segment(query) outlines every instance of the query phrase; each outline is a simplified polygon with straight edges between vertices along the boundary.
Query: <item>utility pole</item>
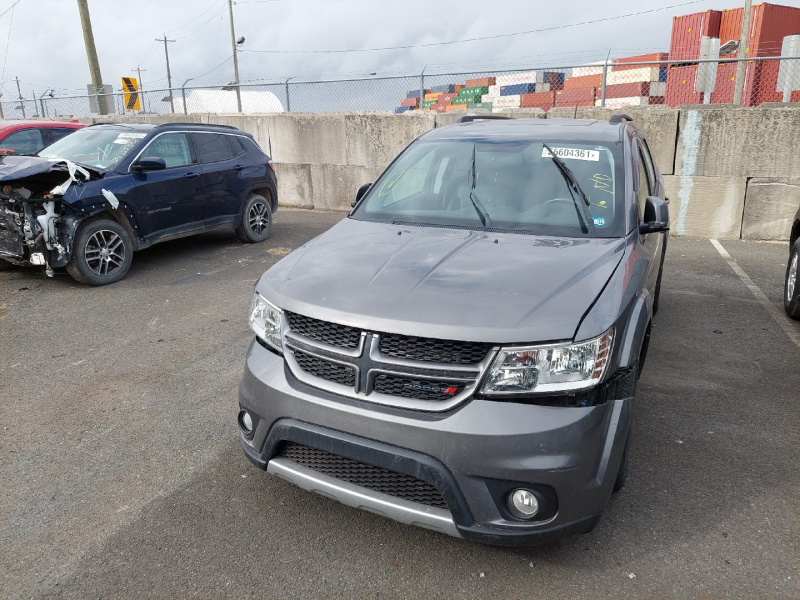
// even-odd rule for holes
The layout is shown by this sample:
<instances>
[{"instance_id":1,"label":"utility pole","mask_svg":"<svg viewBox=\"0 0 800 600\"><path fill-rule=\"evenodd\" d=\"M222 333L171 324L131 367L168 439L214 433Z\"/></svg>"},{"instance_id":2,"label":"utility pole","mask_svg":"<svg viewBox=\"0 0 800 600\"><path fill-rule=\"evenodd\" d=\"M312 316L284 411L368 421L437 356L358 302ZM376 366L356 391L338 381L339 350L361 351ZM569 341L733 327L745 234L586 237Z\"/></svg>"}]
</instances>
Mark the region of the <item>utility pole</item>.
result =
<instances>
[{"instance_id":1,"label":"utility pole","mask_svg":"<svg viewBox=\"0 0 800 600\"><path fill-rule=\"evenodd\" d=\"M141 101L142 111L146 112L144 91L143 86L141 75L142 71L146 72L146 70L142 70L138 65L136 68L131 70L137 72L137 80L139 97Z\"/></svg>"},{"instance_id":2,"label":"utility pole","mask_svg":"<svg viewBox=\"0 0 800 600\"><path fill-rule=\"evenodd\" d=\"M174 113L174 101L172 92L171 77L168 52L168 42L175 42L175 40L168 40L165 33L163 40L156 37L156 41L163 41L165 53L169 94L171 108L171 112Z\"/></svg>"},{"instance_id":3,"label":"utility pole","mask_svg":"<svg viewBox=\"0 0 800 600\"><path fill-rule=\"evenodd\" d=\"M749 39L750 19L752 0L745 0L738 52L738 59L744 59L747 48ZM735 79L734 104L738 106L741 105L745 75L746 63L740 60L737 64Z\"/></svg>"},{"instance_id":4,"label":"utility pole","mask_svg":"<svg viewBox=\"0 0 800 600\"><path fill-rule=\"evenodd\" d=\"M228 0L231 32L231 37L233 54L234 72L234 84L236 93L238 112L242 113L241 93L240 92L239 81L238 60L237 55L238 51L234 27L233 8L232 0Z\"/></svg>"},{"instance_id":5,"label":"utility pole","mask_svg":"<svg viewBox=\"0 0 800 600\"><path fill-rule=\"evenodd\" d=\"M78 4L85 45L92 83L95 94L100 94L103 88L101 73L93 35L88 6L88 0L77 0ZM98 107L101 114L109 114L106 95L98 95Z\"/></svg>"},{"instance_id":6,"label":"utility pole","mask_svg":"<svg viewBox=\"0 0 800 600\"><path fill-rule=\"evenodd\" d=\"M24 120L26 117L24 104L24 100L22 94L21 94L19 78L17 76L16 79L16 83L18 91L18 94L20 102L20 107L22 112L23 118Z\"/></svg>"}]
</instances>

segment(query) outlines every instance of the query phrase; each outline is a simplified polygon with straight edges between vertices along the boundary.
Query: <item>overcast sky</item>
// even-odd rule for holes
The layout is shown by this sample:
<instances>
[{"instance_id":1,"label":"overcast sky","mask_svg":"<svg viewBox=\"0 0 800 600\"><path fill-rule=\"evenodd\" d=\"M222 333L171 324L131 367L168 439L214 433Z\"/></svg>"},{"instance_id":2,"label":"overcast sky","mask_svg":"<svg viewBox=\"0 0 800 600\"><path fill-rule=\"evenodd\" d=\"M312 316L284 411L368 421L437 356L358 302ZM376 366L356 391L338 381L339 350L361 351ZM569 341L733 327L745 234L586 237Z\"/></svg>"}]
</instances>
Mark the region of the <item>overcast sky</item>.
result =
<instances>
[{"instance_id":1,"label":"overcast sky","mask_svg":"<svg viewBox=\"0 0 800 600\"><path fill-rule=\"evenodd\" d=\"M428 72L567 66L603 59L610 48L613 57L668 50L672 17L704 10L731 8L742 4L724 1L648 0L449 0L241 0L234 3L235 34L246 38L238 58L242 82L322 76L330 78L364 75L418 74L426 64ZM138 65L145 89L166 88L165 46L154 39L168 35L173 87L192 77L191 85L220 85L233 79L228 0L88 0L103 80L119 90L121 76L132 76ZM0 82L5 98L16 95L16 76L26 97L54 88L59 95L85 90L90 78L76 0L0 0L0 51L3 55ZM330 51L384 48L416 45L412 48L346 53ZM492 36L506 37L441 45L426 45ZM785 0L780 4L800 6L800 0Z\"/></svg>"}]
</instances>

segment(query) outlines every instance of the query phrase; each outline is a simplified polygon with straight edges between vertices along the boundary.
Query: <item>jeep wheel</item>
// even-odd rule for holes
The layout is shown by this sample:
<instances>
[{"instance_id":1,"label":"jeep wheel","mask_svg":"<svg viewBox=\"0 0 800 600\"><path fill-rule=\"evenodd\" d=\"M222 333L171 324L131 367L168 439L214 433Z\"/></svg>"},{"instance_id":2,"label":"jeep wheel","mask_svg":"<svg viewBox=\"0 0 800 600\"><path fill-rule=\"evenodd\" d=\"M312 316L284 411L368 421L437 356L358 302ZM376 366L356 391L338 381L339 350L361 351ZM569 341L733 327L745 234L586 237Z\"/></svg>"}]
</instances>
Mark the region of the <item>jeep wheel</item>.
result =
<instances>
[{"instance_id":1,"label":"jeep wheel","mask_svg":"<svg viewBox=\"0 0 800 600\"><path fill-rule=\"evenodd\" d=\"M784 307L787 315L793 319L800 320L800 267L798 263L800 262L800 239L798 239L792 247L789 261L787 267L784 294Z\"/></svg>"},{"instance_id":2,"label":"jeep wheel","mask_svg":"<svg viewBox=\"0 0 800 600\"><path fill-rule=\"evenodd\" d=\"M68 272L77 282L97 286L113 283L123 278L129 270L132 259L133 246L130 237L123 227L113 220L105 219L87 220L79 226L75 239L71 261L65 266Z\"/></svg>"},{"instance_id":3,"label":"jeep wheel","mask_svg":"<svg viewBox=\"0 0 800 600\"><path fill-rule=\"evenodd\" d=\"M241 241L247 243L254 243L261 242L267 239L270 232L272 221L272 213L270 199L257 194L252 194L249 198L244 208L242 222L240 226L236 228L236 232Z\"/></svg>"}]
</instances>

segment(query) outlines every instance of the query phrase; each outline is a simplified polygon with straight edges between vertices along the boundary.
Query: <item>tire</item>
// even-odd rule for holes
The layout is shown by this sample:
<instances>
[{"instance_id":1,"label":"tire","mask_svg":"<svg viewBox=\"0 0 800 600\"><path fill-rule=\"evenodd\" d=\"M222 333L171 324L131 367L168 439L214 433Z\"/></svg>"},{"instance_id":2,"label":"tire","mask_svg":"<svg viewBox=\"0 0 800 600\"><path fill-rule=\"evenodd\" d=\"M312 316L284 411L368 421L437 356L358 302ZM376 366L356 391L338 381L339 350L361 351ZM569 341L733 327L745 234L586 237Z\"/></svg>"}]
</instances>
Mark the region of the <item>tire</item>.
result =
<instances>
[{"instance_id":1,"label":"tire","mask_svg":"<svg viewBox=\"0 0 800 600\"><path fill-rule=\"evenodd\" d=\"M627 437L622 459L614 484L612 493L615 493L621 490L625 485L627 479L629 468L629 451L631 434L629 430Z\"/></svg>"},{"instance_id":2,"label":"tire","mask_svg":"<svg viewBox=\"0 0 800 600\"><path fill-rule=\"evenodd\" d=\"M653 315L655 315L658 311L663 272L663 267L665 259L667 245L668 235L665 235L664 242L661 259L660 260L659 271L654 292L653 309Z\"/></svg>"},{"instance_id":3,"label":"tire","mask_svg":"<svg viewBox=\"0 0 800 600\"><path fill-rule=\"evenodd\" d=\"M796 320L800 320L800 239L798 239L792 247L789 261L787 265L784 293L784 307L786 312L789 317Z\"/></svg>"},{"instance_id":4,"label":"tire","mask_svg":"<svg viewBox=\"0 0 800 600\"><path fill-rule=\"evenodd\" d=\"M3 259L0 259L0 271L5 271L13 269L15 266L14 264L10 262Z\"/></svg>"},{"instance_id":5,"label":"tire","mask_svg":"<svg viewBox=\"0 0 800 600\"><path fill-rule=\"evenodd\" d=\"M272 221L271 199L266 198L258 194L251 194L243 210L242 223L236 230L237 235L242 242L249 243L255 243L262 242L268 238L271 229Z\"/></svg>"},{"instance_id":6,"label":"tire","mask_svg":"<svg viewBox=\"0 0 800 600\"><path fill-rule=\"evenodd\" d=\"M110 284L120 280L127 274L132 261L133 245L127 231L115 221L108 219L93 219L81 223L76 233L71 260L66 266L68 273L78 282L89 285L98 286Z\"/></svg>"}]
</instances>

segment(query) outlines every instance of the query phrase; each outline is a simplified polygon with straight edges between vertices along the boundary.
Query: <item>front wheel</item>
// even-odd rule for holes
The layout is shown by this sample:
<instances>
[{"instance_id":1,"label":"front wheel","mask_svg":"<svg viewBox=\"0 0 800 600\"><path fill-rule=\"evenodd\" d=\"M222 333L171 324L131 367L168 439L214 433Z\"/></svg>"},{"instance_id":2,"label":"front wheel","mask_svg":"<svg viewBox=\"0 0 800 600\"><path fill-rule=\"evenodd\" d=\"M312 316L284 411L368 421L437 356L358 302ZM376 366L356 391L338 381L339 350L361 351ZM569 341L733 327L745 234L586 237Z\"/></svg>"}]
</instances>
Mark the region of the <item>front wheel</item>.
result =
<instances>
[{"instance_id":1,"label":"front wheel","mask_svg":"<svg viewBox=\"0 0 800 600\"><path fill-rule=\"evenodd\" d=\"M130 237L125 229L115 221L108 219L93 219L82 223L78 228L73 246L72 256L65 269L78 282L89 285L98 286L113 283L123 278L129 270L132 259L133 247Z\"/></svg>"},{"instance_id":2,"label":"front wheel","mask_svg":"<svg viewBox=\"0 0 800 600\"><path fill-rule=\"evenodd\" d=\"M800 260L800 239L798 239L792 247L789 261L787 265L784 294L784 307L788 316L793 319L800 320L800 281L798 281L798 273L799 269L798 264Z\"/></svg>"},{"instance_id":3,"label":"front wheel","mask_svg":"<svg viewBox=\"0 0 800 600\"><path fill-rule=\"evenodd\" d=\"M249 198L244 208L242 222L240 226L236 228L236 232L241 241L247 243L254 243L261 242L267 239L270 233L272 221L272 212L269 200L263 196L256 194L252 194Z\"/></svg>"}]
</instances>

